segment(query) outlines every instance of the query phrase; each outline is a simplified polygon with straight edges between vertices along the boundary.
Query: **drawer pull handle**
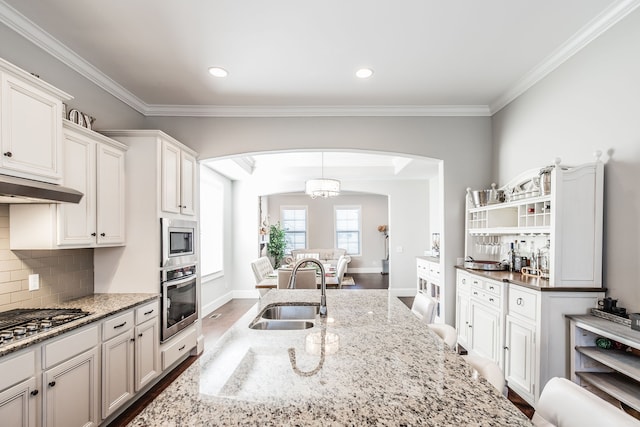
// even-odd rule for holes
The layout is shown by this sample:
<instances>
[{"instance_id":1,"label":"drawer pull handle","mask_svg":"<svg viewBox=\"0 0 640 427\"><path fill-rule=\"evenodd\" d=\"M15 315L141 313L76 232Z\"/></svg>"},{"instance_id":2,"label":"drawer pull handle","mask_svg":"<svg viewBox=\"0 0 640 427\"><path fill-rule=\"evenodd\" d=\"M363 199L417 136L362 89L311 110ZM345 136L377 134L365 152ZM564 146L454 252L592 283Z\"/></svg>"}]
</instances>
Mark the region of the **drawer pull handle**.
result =
<instances>
[{"instance_id":1,"label":"drawer pull handle","mask_svg":"<svg viewBox=\"0 0 640 427\"><path fill-rule=\"evenodd\" d=\"M35 389L36 390L31 391L30 395L33 396L37 396L39 392L39 390Z\"/></svg>"},{"instance_id":2,"label":"drawer pull handle","mask_svg":"<svg viewBox=\"0 0 640 427\"><path fill-rule=\"evenodd\" d=\"M466 279L462 279L462 283L465 284L466 284Z\"/></svg>"},{"instance_id":3,"label":"drawer pull handle","mask_svg":"<svg viewBox=\"0 0 640 427\"><path fill-rule=\"evenodd\" d=\"M509 347L507 346L505 346L504 349L505 350L509 351Z\"/></svg>"},{"instance_id":4,"label":"drawer pull handle","mask_svg":"<svg viewBox=\"0 0 640 427\"><path fill-rule=\"evenodd\" d=\"M490 290L494 290L494 286L490 286L489 288Z\"/></svg>"},{"instance_id":5,"label":"drawer pull handle","mask_svg":"<svg viewBox=\"0 0 640 427\"><path fill-rule=\"evenodd\" d=\"M102 237L105 237L106 235L106 233L100 233L101 238Z\"/></svg>"},{"instance_id":6,"label":"drawer pull handle","mask_svg":"<svg viewBox=\"0 0 640 427\"><path fill-rule=\"evenodd\" d=\"M141 333L137 336L140 337L144 336L143 335L143 333Z\"/></svg>"},{"instance_id":7,"label":"drawer pull handle","mask_svg":"<svg viewBox=\"0 0 640 427\"><path fill-rule=\"evenodd\" d=\"M90 236L94 237L98 234L94 232L90 234L92 235Z\"/></svg>"},{"instance_id":8,"label":"drawer pull handle","mask_svg":"<svg viewBox=\"0 0 640 427\"><path fill-rule=\"evenodd\" d=\"M148 311L144 313L145 316L150 314L154 312L153 308L152 310Z\"/></svg>"},{"instance_id":9,"label":"drawer pull handle","mask_svg":"<svg viewBox=\"0 0 640 427\"><path fill-rule=\"evenodd\" d=\"M48 383L49 387L54 387L56 384L56 382L54 381L52 381Z\"/></svg>"},{"instance_id":10,"label":"drawer pull handle","mask_svg":"<svg viewBox=\"0 0 640 427\"><path fill-rule=\"evenodd\" d=\"M489 298L490 303L491 302L494 302L494 299L493 298Z\"/></svg>"},{"instance_id":11,"label":"drawer pull handle","mask_svg":"<svg viewBox=\"0 0 640 427\"><path fill-rule=\"evenodd\" d=\"M473 293L474 295L478 295L478 292L474 291Z\"/></svg>"},{"instance_id":12,"label":"drawer pull handle","mask_svg":"<svg viewBox=\"0 0 640 427\"><path fill-rule=\"evenodd\" d=\"M9 157L12 157L12 152L6 152L5 151L4 156L11 158Z\"/></svg>"},{"instance_id":13,"label":"drawer pull handle","mask_svg":"<svg viewBox=\"0 0 640 427\"><path fill-rule=\"evenodd\" d=\"M127 322L126 321L121 324L113 326L113 329L117 329L125 326Z\"/></svg>"},{"instance_id":14,"label":"drawer pull handle","mask_svg":"<svg viewBox=\"0 0 640 427\"><path fill-rule=\"evenodd\" d=\"M186 346L186 344L182 346L178 349L178 351L182 351Z\"/></svg>"},{"instance_id":15,"label":"drawer pull handle","mask_svg":"<svg viewBox=\"0 0 640 427\"><path fill-rule=\"evenodd\" d=\"M516 301L517 305L521 306L524 305L524 302L522 298L520 296Z\"/></svg>"}]
</instances>

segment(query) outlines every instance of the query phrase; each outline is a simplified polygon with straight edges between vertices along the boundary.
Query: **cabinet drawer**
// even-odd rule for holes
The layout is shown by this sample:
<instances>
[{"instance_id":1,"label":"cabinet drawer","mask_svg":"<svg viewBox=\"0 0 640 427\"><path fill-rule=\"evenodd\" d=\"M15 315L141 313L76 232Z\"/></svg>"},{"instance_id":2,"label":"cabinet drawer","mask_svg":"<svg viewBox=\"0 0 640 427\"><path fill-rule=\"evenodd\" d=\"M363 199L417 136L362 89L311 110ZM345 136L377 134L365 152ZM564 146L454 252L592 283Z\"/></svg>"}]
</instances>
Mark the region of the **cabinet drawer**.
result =
<instances>
[{"instance_id":1,"label":"cabinet drawer","mask_svg":"<svg viewBox=\"0 0 640 427\"><path fill-rule=\"evenodd\" d=\"M69 335L49 344L44 345L44 367L47 369L59 363L77 355L98 345L99 337L98 326L93 326L78 332L69 333Z\"/></svg>"},{"instance_id":2,"label":"cabinet drawer","mask_svg":"<svg viewBox=\"0 0 640 427\"><path fill-rule=\"evenodd\" d=\"M471 276L470 278L469 276L470 284L471 286L476 287L482 289L484 288L484 281L476 277Z\"/></svg>"},{"instance_id":3,"label":"cabinet drawer","mask_svg":"<svg viewBox=\"0 0 640 427\"><path fill-rule=\"evenodd\" d=\"M527 292L527 291L515 286L511 286L509 292L508 310L510 314L518 314L535 321L537 317L537 294L532 292Z\"/></svg>"},{"instance_id":4,"label":"cabinet drawer","mask_svg":"<svg viewBox=\"0 0 640 427\"><path fill-rule=\"evenodd\" d=\"M188 354L191 349L196 346L196 332L195 327L188 331L188 332L173 339L172 342L161 351L162 357L162 369L165 370L182 357L187 354Z\"/></svg>"},{"instance_id":5,"label":"cabinet drawer","mask_svg":"<svg viewBox=\"0 0 640 427\"><path fill-rule=\"evenodd\" d=\"M502 284L496 282L490 281L486 281L488 282L484 282L484 287L483 287L487 292L492 294L494 295L501 296L502 294L502 288L503 288Z\"/></svg>"},{"instance_id":6,"label":"cabinet drawer","mask_svg":"<svg viewBox=\"0 0 640 427\"><path fill-rule=\"evenodd\" d=\"M20 382L35 375L35 352L32 350L14 357L3 359L0 363L0 391Z\"/></svg>"},{"instance_id":7,"label":"cabinet drawer","mask_svg":"<svg viewBox=\"0 0 640 427\"><path fill-rule=\"evenodd\" d=\"M137 326L147 320L158 316L159 312L159 303L157 300L150 303L144 305L136 309L135 314L135 320Z\"/></svg>"},{"instance_id":8,"label":"cabinet drawer","mask_svg":"<svg viewBox=\"0 0 640 427\"><path fill-rule=\"evenodd\" d=\"M458 291L469 292L470 288L470 285L471 281L469 276L463 273L459 272L458 271L457 278L457 285Z\"/></svg>"},{"instance_id":9,"label":"cabinet drawer","mask_svg":"<svg viewBox=\"0 0 640 427\"><path fill-rule=\"evenodd\" d=\"M115 316L104 321L103 326L103 342L122 333L130 330L134 325L134 315L133 311L129 311L123 314Z\"/></svg>"}]
</instances>

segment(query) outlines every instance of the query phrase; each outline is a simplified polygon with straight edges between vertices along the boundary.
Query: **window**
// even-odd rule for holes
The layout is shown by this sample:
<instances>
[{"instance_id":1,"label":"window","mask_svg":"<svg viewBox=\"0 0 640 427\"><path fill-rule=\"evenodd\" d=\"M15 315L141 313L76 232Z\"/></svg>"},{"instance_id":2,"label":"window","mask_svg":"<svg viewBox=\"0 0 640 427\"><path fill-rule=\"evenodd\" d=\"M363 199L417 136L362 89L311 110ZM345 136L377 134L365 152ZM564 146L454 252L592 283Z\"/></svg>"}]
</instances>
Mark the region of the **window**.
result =
<instances>
[{"instance_id":1,"label":"window","mask_svg":"<svg viewBox=\"0 0 640 427\"><path fill-rule=\"evenodd\" d=\"M204 276L216 273L222 273L223 269L224 217L224 185L221 177L207 167L202 166L200 177L200 229L201 275Z\"/></svg>"},{"instance_id":2,"label":"window","mask_svg":"<svg viewBox=\"0 0 640 427\"><path fill-rule=\"evenodd\" d=\"M281 223L282 227L285 231L286 246L285 253L290 254L292 249L302 249L306 248L307 227L307 208L303 206L304 207L281 207Z\"/></svg>"},{"instance_id":3,"label":"window","mask_svg":"<svg viewBox=\"0 0 640 427\"><path fill-rule=\"evenodd\" d=\"M335 213L336 247L339 248L346 249L348 254L353 255L359 255L361 246L360 238L361 234L360 230L361 228L361 208L352 206L335 206Z\"/></svg>"}]
</instances>

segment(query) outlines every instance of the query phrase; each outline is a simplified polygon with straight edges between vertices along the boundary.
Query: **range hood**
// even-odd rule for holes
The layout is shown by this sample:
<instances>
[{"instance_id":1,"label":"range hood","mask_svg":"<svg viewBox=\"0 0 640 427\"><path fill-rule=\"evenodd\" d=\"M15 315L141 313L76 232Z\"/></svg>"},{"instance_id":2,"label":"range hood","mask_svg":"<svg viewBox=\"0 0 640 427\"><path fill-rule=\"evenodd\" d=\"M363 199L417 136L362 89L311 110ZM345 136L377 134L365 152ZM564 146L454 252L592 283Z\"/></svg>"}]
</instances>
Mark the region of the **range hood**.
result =
<instances>
[{"instance_id":1,"label":"range hood","mask_svg":"<svg viewBox=\"0 0 640 427\"><path fill-rule=\"evenodd\" d=\"M76 190L58 185L0 174L0 203L10 203L8 204L23 203L79 203L84 194Z\"/></svg>"}]
</instances>

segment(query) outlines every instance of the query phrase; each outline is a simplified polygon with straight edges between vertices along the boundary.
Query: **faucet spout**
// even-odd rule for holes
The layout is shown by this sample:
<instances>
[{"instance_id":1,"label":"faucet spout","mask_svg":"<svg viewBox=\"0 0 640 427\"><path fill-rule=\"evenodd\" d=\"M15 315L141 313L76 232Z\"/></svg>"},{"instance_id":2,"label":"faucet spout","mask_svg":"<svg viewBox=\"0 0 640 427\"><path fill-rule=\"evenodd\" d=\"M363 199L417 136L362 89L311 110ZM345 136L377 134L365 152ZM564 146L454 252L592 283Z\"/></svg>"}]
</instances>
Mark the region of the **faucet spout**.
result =
<instances>
[{"instance_id":1,"label":"faucet spout","mask_svg":"<svg viewBox=\"0 0 640 427\"><path fill-rule=\"evenodd\" d=\"M295 289L295 279L297 272L301 265L305 264L309 262L316 264L320 268L321 276L321 298L319 310L320 317L327 317L326 292L326 280L324 267L322 263L318 260L313 258L305 258L297 261L292 270L288 285L288 289Z\"/></svg>"}]
</instances>

